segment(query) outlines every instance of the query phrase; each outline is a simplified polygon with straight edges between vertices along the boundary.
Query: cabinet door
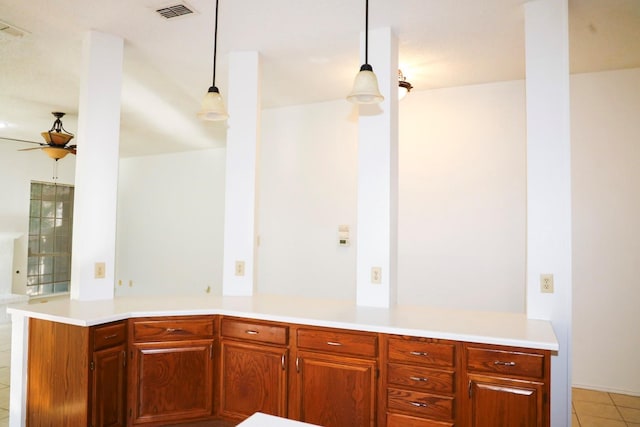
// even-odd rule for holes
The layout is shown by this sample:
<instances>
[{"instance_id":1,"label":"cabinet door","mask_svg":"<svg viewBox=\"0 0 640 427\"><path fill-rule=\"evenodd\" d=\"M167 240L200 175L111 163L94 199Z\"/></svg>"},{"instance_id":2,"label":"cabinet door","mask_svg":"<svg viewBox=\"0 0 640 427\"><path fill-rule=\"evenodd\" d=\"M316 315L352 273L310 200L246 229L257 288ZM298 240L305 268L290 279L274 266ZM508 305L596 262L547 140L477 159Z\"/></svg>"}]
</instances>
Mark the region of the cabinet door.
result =
<instances>
[{"instance_id":1,"label":"cabinet door","mask_svg":"<svg viewBox=\"0 0 640 427\"><path fill-rule=\"evenodd\" d=\"M239 420L246 418L256 412L260 412L283 417L287 415L286 407L287 380L286 357L288 350L284 348L245 344L231 341L223 341L221 348L221 364L220 405L221 415Z\"/></svg>"},{"instance_id":2,"label":"cabinet door","mask_svg":"<svg viewBox=\"0 0 640 427\"><path fill-rule=\"evenodd\" d=\"M133 423L158 422L203 418L211 415L212 409L213 379L213 340L199 340L197 341L180 341L134 344L132 350L133 361L130 381Z\"/></svg>"},{"instance_id":3,"label":"cabinet door","mask_svg":"<svg viewBox=\"0 0 640 427\"><path fill-rule=\"evenodd\" d=\"M92 427L121 427L125 425L124 415L125 411L125 364L126 352L124 344L103 350L94 352L92 364L92 380L91 413Z\"/></svg>"},{"instance_id":4,"label":"cabinet door","mask_svg":"<svg viewBox=\"0 0 640 427\"><path fill-rule=\"evenodd\" d=\"M469 375L469 392L470 404L469 411L471 427L542 427L544 422L543 401L543 383L475 375Z\"/></svg>"},{"instance_id":5,"label":"cabinet door","mask_svg":"<svg viewBox=\"0 0 640 427\"><path fill-rule=\"evenodd\" d=\"M359 359L309 352L300 352L296 362L298 374L297 381L299 405L298 410L301 421L326 427L371 427L375 425L376 395L376 361Z\"/></svg>"}]
</instances>

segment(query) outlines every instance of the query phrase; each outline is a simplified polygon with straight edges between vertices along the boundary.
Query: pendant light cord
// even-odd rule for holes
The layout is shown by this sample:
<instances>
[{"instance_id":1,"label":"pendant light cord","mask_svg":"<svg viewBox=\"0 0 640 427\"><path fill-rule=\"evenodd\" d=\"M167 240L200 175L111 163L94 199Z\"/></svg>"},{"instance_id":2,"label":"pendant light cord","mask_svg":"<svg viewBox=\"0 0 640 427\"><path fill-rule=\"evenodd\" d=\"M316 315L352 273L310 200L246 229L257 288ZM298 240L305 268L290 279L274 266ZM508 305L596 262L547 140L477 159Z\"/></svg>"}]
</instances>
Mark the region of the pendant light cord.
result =
<instances>
[{"instance_id":1,"label":"pendant light cord","mask_svg":"<svg viewBox=\"0 0 640 427\"><path fill-rule=\"evenodd\" d=\"M368 64L368 0L366 0L365 3L365 64Z\"/></svg>"},{"instance_id":2,"label":"pendant light cord","mask_svg":"<svg viewBox=\"0 0 640 427\"><path fill-rule=\"evenodd\" d=\"M218 20L218 0L216 0L215 7L215 13L214 34L214 45L213 66L213 75L212 86L215 87L216 69L217 44L217 40Z\"/></svg>"}]
</instances>

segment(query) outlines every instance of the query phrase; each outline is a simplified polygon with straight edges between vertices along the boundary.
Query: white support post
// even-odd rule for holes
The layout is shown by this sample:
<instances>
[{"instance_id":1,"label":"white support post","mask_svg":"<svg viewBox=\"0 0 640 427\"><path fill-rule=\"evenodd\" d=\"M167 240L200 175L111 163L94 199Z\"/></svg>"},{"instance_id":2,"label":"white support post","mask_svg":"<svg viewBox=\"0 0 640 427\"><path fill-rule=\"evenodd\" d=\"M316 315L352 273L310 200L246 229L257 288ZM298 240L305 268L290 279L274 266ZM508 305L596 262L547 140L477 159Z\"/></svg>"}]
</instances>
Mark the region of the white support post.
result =
<instances>
[{"instance_id":1,"label":"white support post","mask_svg":"<svg viewBox=\"0 0 640 427\"><path fill-rule=\"evenodd\" d=\"M260 105L260 59L257 51L231 52L229 58L229 82L228 109L229 113L226 154L225 211L223 279L223 295L252 295L254 291L256 246L256 206L257 188L256 181L257 153L259 145Z\"/></svg>"},{"instance_id":2,"label":"white support post","mask_svg":"<svg viewBox=\"0 0 640 427\"><path fill-rule=\"evenodd\" d=\"M551 425L555 427L571 425L571 360L572 278L571 163L570 138L568 22L568 0L535 0L525 3L526 78L527 144L527 314L529 318L551 320L560 348L559 353L552 358ZM541 274L553 274L554 293L541 293Z\"/></svg>"},{"instance_id":3,"label":"white support post","mask_svg":"<svg viewBox=\"0 0 640 427\"><path fill-rule=\"evenodd\" d=\"M85 36L83 49L83 66L80 89L77 139L78 149L76 164L71 281L71 299L89 300L112 299L114 294L116 215L119 150L120 114L123 52L123 38L92 31ZM96 263L102 263L104 277L96 277Z\"/></svg>"},{"instance_id":4,"label":"white support post","mask_svg":"<svg viewBox=\"0 0 640 427\"><path fill-rule=\"evenodd\" d=\"M389 307L396 304L397 276L397 226L398 192L398 42L389 27L369 31L369 62L378 79L380 91L385 99L381 104L359 106L358 164L357 229L357 306ZM374 283L372 271L379 268L380 278L379 283ZM364 63L364 34L361 34L361 58Z\"/></svg>"}]
</instances>

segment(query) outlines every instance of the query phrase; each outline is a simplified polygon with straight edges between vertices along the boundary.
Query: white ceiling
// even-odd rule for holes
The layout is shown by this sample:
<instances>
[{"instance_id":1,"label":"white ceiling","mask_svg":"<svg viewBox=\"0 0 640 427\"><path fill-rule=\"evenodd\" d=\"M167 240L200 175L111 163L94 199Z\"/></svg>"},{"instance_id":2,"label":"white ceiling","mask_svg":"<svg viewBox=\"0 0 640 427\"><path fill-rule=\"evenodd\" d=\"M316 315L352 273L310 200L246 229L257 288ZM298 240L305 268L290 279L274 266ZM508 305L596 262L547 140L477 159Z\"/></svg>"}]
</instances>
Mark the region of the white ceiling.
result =
<instances>
[{"instance_id":1,"label":"white ceiling","mask_svg":"<svg viewBox=\"0 0 640 427\"><path fill-rule=\"evenodd\" d=\"M125 47L120 153L126 156L224 146L225 123L200 122L195 115L202 97L211 83L214 0L189 0L185 3L198 13L168 21L154 13L157 8L181 2L168 0L0 0L0 20L29 32L21 38L0 32L0 120L9 126L0 130L0 136L39 140L39 133L52 125L51 111L66 111L65 129L76 132L82 38L88 30L97 30L124 37ZM258 50L262 58L262 101L265 108L341 99L347 94L359 66L359 34L364 28L364 0L220 0L218 43L217 85L226 96L227 53L236 50ZM401 69L417 90L421 90L524 78L524 0L370 0L370 28L391 27L399 39L399 60ZM569 0L571 73L640 67L640 0ZM77 141L80 155L83 141Z\"/></svg>"}]
</instances>

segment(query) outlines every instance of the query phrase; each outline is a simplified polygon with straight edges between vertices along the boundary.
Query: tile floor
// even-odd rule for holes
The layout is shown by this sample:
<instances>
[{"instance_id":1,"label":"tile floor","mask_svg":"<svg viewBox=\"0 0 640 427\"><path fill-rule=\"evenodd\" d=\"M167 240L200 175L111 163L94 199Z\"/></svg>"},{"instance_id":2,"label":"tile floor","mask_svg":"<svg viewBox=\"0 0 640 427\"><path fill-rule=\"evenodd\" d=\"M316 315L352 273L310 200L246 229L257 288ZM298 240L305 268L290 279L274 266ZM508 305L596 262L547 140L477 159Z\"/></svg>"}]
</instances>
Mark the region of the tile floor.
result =
<instances>
[{"instance_id":1,"label":"tile floor","mask_svg":"<svg viewBox=\"0 0 640 427\"><path fill-rule=\"evenodd\" d=\"M573 417L572 427L640 427L640 397L574 388L573 393L572 417ZM0 323L0 427L9 427L9 396L10 374L11 328L10 323Z\"/></svg>"}]
</instances>

